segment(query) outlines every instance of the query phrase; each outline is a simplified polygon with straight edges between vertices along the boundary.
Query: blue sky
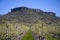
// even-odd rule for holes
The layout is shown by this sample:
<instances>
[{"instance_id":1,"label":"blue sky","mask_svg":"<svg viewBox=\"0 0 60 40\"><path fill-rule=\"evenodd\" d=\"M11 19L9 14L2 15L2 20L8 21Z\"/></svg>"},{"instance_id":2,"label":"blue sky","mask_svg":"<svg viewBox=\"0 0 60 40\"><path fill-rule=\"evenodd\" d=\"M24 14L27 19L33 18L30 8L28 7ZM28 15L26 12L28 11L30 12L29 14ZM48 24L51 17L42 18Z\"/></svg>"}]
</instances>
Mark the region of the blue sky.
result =
<instances>
[{"instance_id":1,"label":"blue sky","mask_svg":"<svg viewBox=\"0 0 60 40\"><path fill-rule=\"evenodd\" d=\"M49 11L52 12L56 13L56 15L60 17L60 0L0 0L0 15L2 15L8 13L10 11L11 11L12 8L23 6L31 8L41 9L41 10L49 12Z\"/></svg>"}]
</instances>

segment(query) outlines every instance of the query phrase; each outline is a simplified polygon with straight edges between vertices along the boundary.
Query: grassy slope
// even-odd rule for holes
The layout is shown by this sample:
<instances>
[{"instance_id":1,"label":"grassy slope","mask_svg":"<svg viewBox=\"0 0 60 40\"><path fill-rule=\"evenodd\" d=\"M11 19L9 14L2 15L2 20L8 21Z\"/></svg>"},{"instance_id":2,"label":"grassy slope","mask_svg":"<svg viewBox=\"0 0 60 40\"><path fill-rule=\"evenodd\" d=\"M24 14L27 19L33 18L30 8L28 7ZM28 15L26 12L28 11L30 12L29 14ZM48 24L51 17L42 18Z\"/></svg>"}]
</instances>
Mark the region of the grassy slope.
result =
<instances>
[{"instance_id":1,"label":"grassy slope","mask_svg":"<svg viewBox=\"0 0 60 40\"><path fill-rule=\"evenodd\" d=\"M7 36L7 40L9 36L9 38L12 38L14 36L18 35L22 32L24 32L28 30L29 28L26 26L20 23L19 24L15 23L11 23L7 22L7 23L0 24L0 40L2 39L5 40ZM17 24L17 28L16 26Z\"/></svg>"},{"instance_id":2,"label":"grassy slope","mask_svg":"<svg viewBox=\"0 0 60 40\"><path fill-rule=\"evenodd\" d=\"M0 40L2 37L2 39L6 37L7 34L10 34L7 36L11 36L13 33L13 36L15 36L24 31L24 32L27 31L29 31L27 33L23 38L25 38L25 39L22 40L25 40L26 38L27 37L28 37L29 40L31 36L31 40L32 39L33 40L33 39L32 35L30 31L27 30L30 28L22 23L16 23L18 24L14 23L12 23L6 22L8 23L0 24L0 36L1 34ZM41 23L37 23L39 24L32 24L31 29L33 31L37 33L37 34L41 34L41 27L42 29ZM45 26L43 28L44 34L48 32L52 32L50 31L54 32L55 30L55 24L53 25L48 25L44 24L43 26ZM53 40L56 38L53 39L51 36L47 36L48 40L54 39ZM60 33L60 31L56 30L58 31L55 32ZM15 25L17 25L17 30L15 26ZM58 40L57 37L56 40ZM7 27L8 25L8 29ZM6 24L7 24L7 25L6 26ZM58 28L58 27L57 26L57 28ZM6 32L7 32L7 33L6 34Z\"/></svg>"},{"instance_id":3,"label":"grassy slope","mask_svg":"<svg viewBox=\"0 0 60 40\"><path fill-rule=\"evenodd\" d=\"M46 35L47 40L60 40L59 38L55 38L48 34L49 35Z\"/></svg>"},{"instance_id":4,"label":"grassy slope","mask_svg":"<svg viewBox=\"0 0 60 40\"><path fill-rule=\"evenodd\" d=\"M22 40L34 40L34 39L30 30L23 36Z\"/></svg>"},{"instance_id":5,"label":"grassy slope","mask_svg":"<svg viewBox=\"0 0 60 40\"><path fill-rule=\"evenodd\" d=\"M60 27L56 24L49 25L45 24L43 26L43 35L45 35L45 33L48 34L50 32L55 32L59 34L60 34L60 30L59 32L60 29L57 29ZM34 24L31 29L32 30L36 33L39 34L41 34L42 29L41 31L42 26L40 22L39 24ZM46 35L47 40L60 40L59 38L53 38L50 34L48 35ZM55 27L56 27L56 28L55 29Z\"/></svg>"}]
</instances>

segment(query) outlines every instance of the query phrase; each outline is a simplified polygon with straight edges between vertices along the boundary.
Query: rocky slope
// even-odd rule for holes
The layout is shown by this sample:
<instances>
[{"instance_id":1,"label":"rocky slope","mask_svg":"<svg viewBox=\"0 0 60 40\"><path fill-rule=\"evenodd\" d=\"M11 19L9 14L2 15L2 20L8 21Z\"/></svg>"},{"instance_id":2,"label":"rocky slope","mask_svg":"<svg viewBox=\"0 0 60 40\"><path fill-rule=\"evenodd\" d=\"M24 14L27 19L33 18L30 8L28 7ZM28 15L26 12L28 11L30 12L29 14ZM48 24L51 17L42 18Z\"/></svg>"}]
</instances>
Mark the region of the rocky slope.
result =
<instances>
[{"instance_id":1,"label":"rocky slope","mask_svg":"<svg viewBox=\"0 0 60 40\"><path fill-rule=\"evenodd\" d=\"M38 39L41 34L45 34L44 35L48 33L52 33L53 31L54 35L56 33L60 33L59 29L60 31L60 17L57 17L55 13L51 12L45 12L39 9L35 9L26 7L19 7L11 9L11 12L8 12L8 13L4 15L0 15L0 39L3 40L4 37L4 40L7 39L7 40L11 38L13 39L11 40L15 39L13 40L22 40L23 37L21 36L25 35L25 33L29 30L30 30L34 33L33 34L35 33L37 35L39 36L36 36L37 37L38 37L36 40ZM21 32L23 34L24 35L20 36ZM35 35L33 37L35 38ZM28 36L29 36L29 35L28 34ZM9 37L8 38L8 36L9 36ZM24 37L25 39L25 36ZM6 37L7 37L7 38L6 39Z\"/></svg>"},{"instance_id":2,"label":"rocky slope","mask_svg":"<svg viewBox=\"0 0 60 40\"><path fill-rule=\"evenodd\" d=\"M11 9L11 12L9 12L8 14L4 15L2 17L0 17L0 21L2 18L3 20L7 20L7 21L16 21L16 22L27 22L27 23L31 23L34 22L34 20L37 20L37 23L38 21L44 21L44 22L48 22L48 23L58 23L59 20L60 20L60 18L55 15L55 13L52 12L45 12L39 9L32 9L32 8L28 8L28 7L17 7L17 8L13 8L13 9ZM37 20L38 19L38 20Z\"/></svg>"}]
</instances>

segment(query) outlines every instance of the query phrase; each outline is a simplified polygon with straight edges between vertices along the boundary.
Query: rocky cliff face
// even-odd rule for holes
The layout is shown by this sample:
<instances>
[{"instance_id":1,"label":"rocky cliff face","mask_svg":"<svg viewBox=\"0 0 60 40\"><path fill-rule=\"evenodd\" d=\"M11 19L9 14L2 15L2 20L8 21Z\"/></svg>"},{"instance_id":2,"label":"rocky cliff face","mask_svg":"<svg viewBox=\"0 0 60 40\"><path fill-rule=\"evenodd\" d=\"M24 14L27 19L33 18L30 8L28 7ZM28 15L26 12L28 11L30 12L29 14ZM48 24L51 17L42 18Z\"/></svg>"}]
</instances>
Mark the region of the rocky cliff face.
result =
<instances>
[{"instance_id":1,"label":"rocky cliff face","mask_svg":"<svg viewBox=\"0 0 60 40\"><path fill-rule=\"evenodd\" d=\"M34 9L26 7L19 7L11 9L11 12L7 13L9 14L3 15L1 16L0 19L1 20L11 21L22 22L32 23L33 22L36 20L36 22L40 21L44 22L53 23L58 23L58 22L60 19L60 18L55 15L55 13L51 12L45 12L39 9Z\"/></svg>"}]
</instances>

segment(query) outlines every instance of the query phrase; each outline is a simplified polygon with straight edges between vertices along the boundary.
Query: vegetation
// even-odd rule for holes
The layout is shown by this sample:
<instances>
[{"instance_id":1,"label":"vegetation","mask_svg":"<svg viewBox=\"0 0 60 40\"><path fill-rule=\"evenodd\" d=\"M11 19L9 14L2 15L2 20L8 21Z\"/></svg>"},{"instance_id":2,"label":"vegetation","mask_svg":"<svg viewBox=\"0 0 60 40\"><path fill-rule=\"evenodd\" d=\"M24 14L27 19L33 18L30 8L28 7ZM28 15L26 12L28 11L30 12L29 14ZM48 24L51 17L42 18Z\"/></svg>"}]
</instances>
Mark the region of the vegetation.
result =
<instances>
[{"instance_id":1,"label":"vegetation","mask_svg":"<svg viewBox=\"0 0 60 40\"><path fill-rule=\"evenodd\" d=\"M12 11L5 15L2 15L0 16L0 40L14 40L12 39L13 37L14 39L17 38L17 35L20 35L21 33L26 33L26 34L23 36L22 40L34 40L34 36L32 36L33 34L31 33L33 32L36 33L36 35L42 35L42 36L45 36L48 40L59 40L60 37L60 31L59 31L60 30L60 18L55 15L55 13L52 12L44 12L44 11L38 9L32 9L33 8L19 7L19 8L15 8L11 10ZM54 34L57 34L57 36L59 36L58 38L57 37L53 38L53 35L56 36L56 35L54 35ZM53 34L53 35L50 34ZM30 31L30 30L32 30ZM33 31L31 32L31 31ZM26 32L27 32L27 33ZM59 34L59 35L58 34Z\"/></svg>"},{"instance_id":2,"label":"vegetation","mask_svg":"<svg viewBox=\"0 0 60 40\"><path fill-rule=\"evenodd\" d=\"M32 37L32 32L30 30L23 36L22 40L34 40L33 35Z\"/></svg>"},{"instance_id":3,"label":"vegetation","mask_svg":"<svg viewBox=\"0 0 60 40\"><path fill-rule=\"evenodd\" d=\"M47 40L60 40L59 38L55 38L48 34L49 35L46 35Z\"/></svg>"}]
</instances>

